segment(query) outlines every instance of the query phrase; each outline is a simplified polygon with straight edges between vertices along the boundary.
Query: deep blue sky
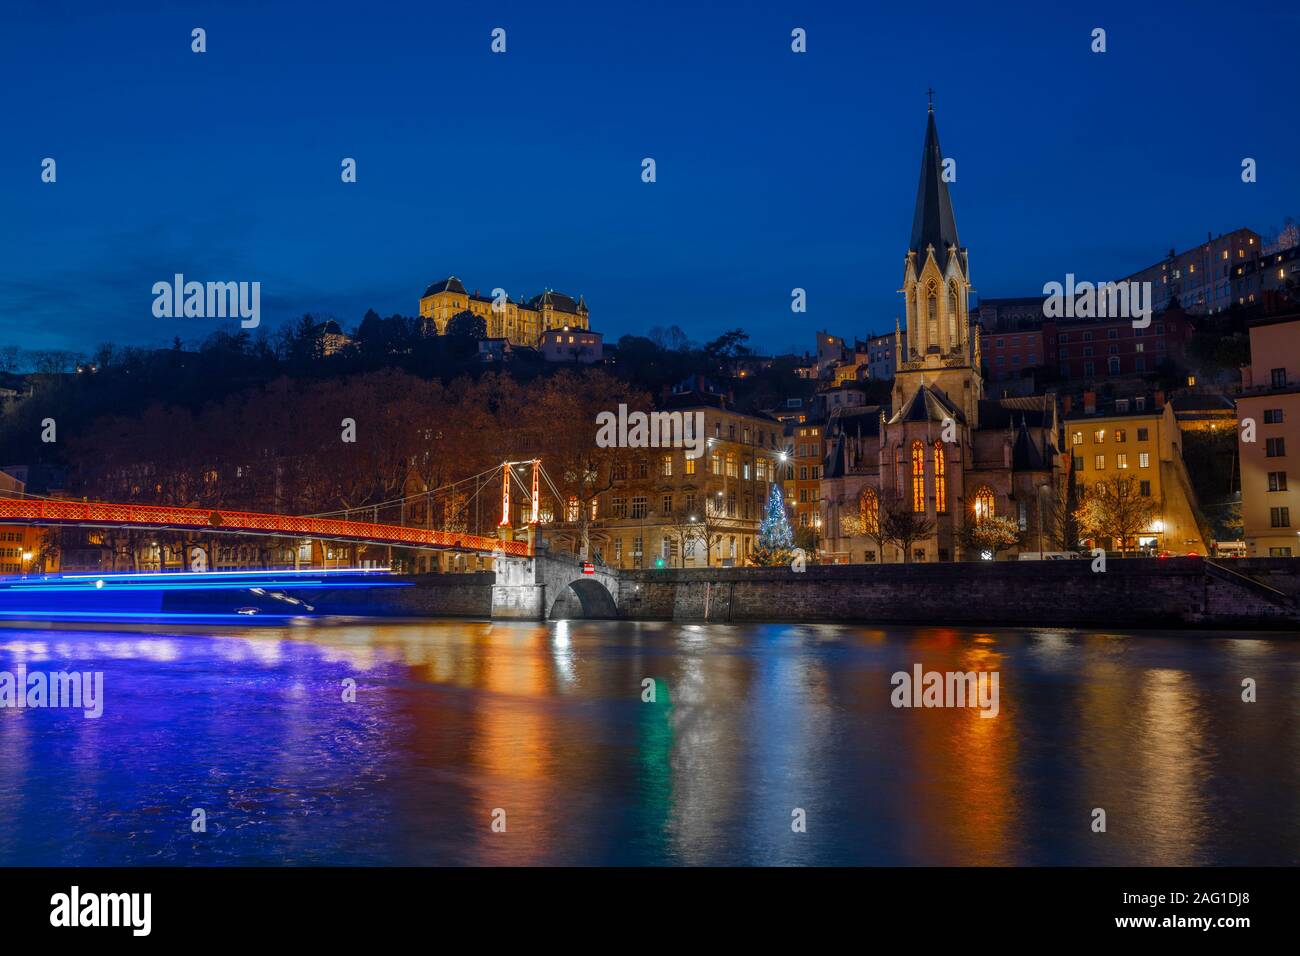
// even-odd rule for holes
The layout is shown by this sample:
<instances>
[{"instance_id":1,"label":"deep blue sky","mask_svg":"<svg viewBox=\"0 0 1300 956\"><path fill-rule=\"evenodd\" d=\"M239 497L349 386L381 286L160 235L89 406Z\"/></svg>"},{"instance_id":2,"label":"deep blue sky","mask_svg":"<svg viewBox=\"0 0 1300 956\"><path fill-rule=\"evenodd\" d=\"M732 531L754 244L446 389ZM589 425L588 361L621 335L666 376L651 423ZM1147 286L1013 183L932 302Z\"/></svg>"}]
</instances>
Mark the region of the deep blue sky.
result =
<instances>
[{"instance_id":1,"label":"deep blue sky","mask_svg":"<svg viewBox=\"0 0 1300 956\"><path fill-rule=\"evenodd\" d=\"M976 290L986 296L1030 294L1070 270L1087 279L1117 278L1205 238L1244 225L1266 233L1300 211L1300 126L1292 113L1298 15L1271 3L1244 11L1220 3L1116 4L1057 5L802 3L677 4L640 3L259 3L164 3L11 3L0 39L0 344L89 350L104 340L152 345L204 337L219 320L153 318L151 285L179 271L196 280L261 280L264 326L313 310L355 325L366 308L413 314L425 285L452 272L473 288L531 295L547 286L588 298L595 328L613 337L675 322L700 341L740 324L760 349L810 348L817 327L850 336L892 329L918 174L928 86L934 85L942 149L959 163L952 195ZM790 315L791 287L808 289L809 314ZM341 157L358 159L359 183L340 183ZM1259 183L1240 183L1241 157L1258 159ZM208 53L190 53L190 28L208 29ZM57 158L59 183L40 183L40 160ZM1108 29L1108 53L1089 52L1092 27ZM792 27L808 30L808 54L790 52ZM508 53L489 53L494 26L508 30ZM658 183L640 182L642 157L657 159Z\"/></svg>"}]
</instances>

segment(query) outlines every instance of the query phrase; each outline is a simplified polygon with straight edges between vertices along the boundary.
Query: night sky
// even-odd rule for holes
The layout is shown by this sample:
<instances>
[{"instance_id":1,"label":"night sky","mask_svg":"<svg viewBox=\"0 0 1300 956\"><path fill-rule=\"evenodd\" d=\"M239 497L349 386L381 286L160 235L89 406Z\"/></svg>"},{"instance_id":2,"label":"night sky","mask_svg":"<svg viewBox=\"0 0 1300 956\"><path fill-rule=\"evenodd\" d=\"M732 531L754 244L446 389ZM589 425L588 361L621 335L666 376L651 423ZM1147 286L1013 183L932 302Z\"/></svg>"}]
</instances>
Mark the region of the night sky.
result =
<instances>
[{"instance_id":1,"label":"night sky","mask_svg":"<svg viewBox=\"0 0 1300 956\"><path fill-rule=\"evenodd\" d=\"M1300 209L1300 127L1294 113L1296 14L1277 4L1170 3L1151 13L1134 4L1090 3L1070 12L1050 5L802 3L667 4L649 3L259 3L173 3L11 4L0 39L0 345L91 351L100 341L149 345L198 340L235 320L154 318L151 285L182 271L188 279L261 281L263 325L271 328L310 310L354 326L367 308L415 315L425 285L454 272L472 289L530 296L547 287L587 297L595 328L611 338L676 323L697 341L743 325L760 351L811 348L817 327L852 336L893 329L931 85L944 153L958 161L952 194L976 292L988 296L1032 294L1070 270L1083 279L1118 278L1215 234L1246 225L1268 236ZM808 315L790 315L790 289L808 289ZM340 182L341 158L357 158L359 182ZM1090 53L1090 30L1105 27L1109 52ZM507 29L507 54L489 52L491 29ZM1241 183L1241 159L1258 160L1259 182ZM808 53L790 52L792 28L808 30ZM205 27L209 52L192 54L190 30ZM641 183L641 158L656 158L658 182ZM58 183L42 184L40 161L57 159Z\"/></svg>"}]
</instances>

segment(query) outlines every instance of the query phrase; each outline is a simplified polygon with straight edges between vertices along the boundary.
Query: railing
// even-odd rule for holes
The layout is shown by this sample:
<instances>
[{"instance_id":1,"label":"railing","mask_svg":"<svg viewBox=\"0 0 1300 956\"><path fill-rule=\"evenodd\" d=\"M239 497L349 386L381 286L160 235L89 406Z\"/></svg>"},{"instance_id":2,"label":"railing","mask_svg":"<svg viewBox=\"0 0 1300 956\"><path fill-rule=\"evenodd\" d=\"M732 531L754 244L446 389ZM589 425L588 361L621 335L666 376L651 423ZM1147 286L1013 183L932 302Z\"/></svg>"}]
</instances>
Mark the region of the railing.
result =
<instances>
[{"instance_id":1,"label":"railing","mask_svg":"<svg viewBox=\"0 0 1300 956\"><path fill-rule=\"evenodd\" d=\"M504 554L521 557L531 556L527 541L503 541L493 537L368 522L262 513L160 506L38 499L0 499L0 523L30 523L108 525L133 525L157 528L190 528L213 532L250 533L350 540L374 543Z\"/></svg>"}]
</instances>

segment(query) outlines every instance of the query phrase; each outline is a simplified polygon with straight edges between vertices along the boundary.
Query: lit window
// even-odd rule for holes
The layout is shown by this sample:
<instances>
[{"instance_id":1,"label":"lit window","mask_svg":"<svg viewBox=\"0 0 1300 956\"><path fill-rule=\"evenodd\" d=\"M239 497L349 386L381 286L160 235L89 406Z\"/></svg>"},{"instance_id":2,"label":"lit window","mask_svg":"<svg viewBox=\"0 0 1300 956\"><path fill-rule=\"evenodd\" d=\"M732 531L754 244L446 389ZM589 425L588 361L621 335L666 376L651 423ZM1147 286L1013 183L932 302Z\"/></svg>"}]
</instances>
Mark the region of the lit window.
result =
<instances>
[{"instance_id":1,"label":"lit window","mask_svg":"<svg viewBox=\"0 0 1300 956\"><path fill-rule=\"evenodd\" d=\"M934 452L934 464L936 513L947 513L946 490L946 471L945 454L942 441L936 441Z\"/></svg>"},{"instance_id":2,"label":"lit window","mask_svg":"<svg viewBox=\"0 0 1300 956\"><path fill-rule=\"evenodd\" d=\"M877 535L879 528L879 499L875 490L869 487L863 489L859 497L859 517L863 532L869 535Z\"/></svg>"},{"instance_id":3,"label":"lit window","mask_svg":"<svg viewBox=\"0 0 1300 956\"><path fill-rule=\"evenodd\" d=\"M912 471L913 511L918 512L925 512L924 481L924 444L918 440L913 442L912 451Z\"/></svg>"},{"instance_id":4,"label":"lit window","mask_svg":"<svg viewBox=\"0 0 1300 956\"><path fill-rule=\"evenodd\" d=\"M977 491L974 501L974 508L975 522L979 523L995 515L995 499L992 491L985 485Z\"/></svg>"}]
</instances>

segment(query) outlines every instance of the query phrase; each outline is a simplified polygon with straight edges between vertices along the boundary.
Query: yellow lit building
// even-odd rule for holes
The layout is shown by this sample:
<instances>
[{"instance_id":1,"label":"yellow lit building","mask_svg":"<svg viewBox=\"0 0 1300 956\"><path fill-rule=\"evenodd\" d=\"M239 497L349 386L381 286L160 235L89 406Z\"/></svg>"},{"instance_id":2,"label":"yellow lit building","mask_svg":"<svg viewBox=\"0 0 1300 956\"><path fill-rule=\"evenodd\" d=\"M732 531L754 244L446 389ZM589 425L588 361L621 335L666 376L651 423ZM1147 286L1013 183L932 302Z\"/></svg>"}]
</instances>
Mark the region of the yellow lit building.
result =
<instances>
[{"instance_id":1,"label":"yellow lit building","mask_svg":"<svg viewBox=\"0 0 1300 956\"><path fill-rule=\"evenodd\" d=\"M1157 404L1154 397L1139 396L1114 400L1104 407L1085 404L1083 414L1066 418L1067 446L1072 454L1074 479L1079 489L1117 474L1134 476L1138 481L1141 496L1154 498L1159 504L1157 518L1138 536L1137 547L1157 552L1166 551L1180 555L1192 552L1207 555L1206 543L1196 519L1195 498L1181 455L1181 435L1172 404Z\"/></svg>"},{"instance_id":2,"label":"yellow lit building","mask_svg":"<svg viewBox=\"0 0 1300 956\"><path fill-rule=\"evenodd\" d=\"M17 524L13 525L0 525L0 576L50 572L58 570L57 556L49 552L47 545L50 532L48 528ZM21 497L25 490L25 482L7 471L0 471L0 497Z\"/></svg>"},{"instance_id":3,"label":"yellow lit building","mask_svg":"<svg viewBox=\"0 0 1300 956\"><path fill-rule=\"evenodd\" d=\"M524 302L516 302L498 288L485 295L478 291L468 292L458 278L451 276L429 286L420 299L420 316L435 325L438 334L444 334L451 317L466 311L485 319L487 338L506 339L513 345L536 347L543 332L563 328L589 330L589 314L582 295L576 300L567 295L548 290Z\"/></svg>"},{"instance_id":4,"label":"yellow lit building","mask_svg":"<svg viewBox=\"0 0 1300 956\"><path fill-rule=\"evenodd\" d=\"M755 545L772 483L779 480L784 441L782 424L769 416L744 413L731 408L722 396L694 391L676 394L660 405L660 410L688 414L703 412L707 443L703 456L690 460L682 448L649 449L615 471L611 491L601 495L591 540L607 565L624 568L743 566Z\"/></svg>"},{"instance_id":5,"label":"yellow lit building","mask_svg":"<svg viewBox=\"0 0 1300 956\"><path fill-rule=\"evenodd\" d=\"M1288 557L1300 555L1300 477L1289 474L1288 461L1300 453L1300 315L1261 320L1250 327L1251 365L1243 369L1243 390L1236 403L1241 423L1238 433L1241 476L1243 535L1249 557Z\"/></svg>"},{"instance_id":6,"label":"yellow lit building","mask_svg":"<svg viewBox=\"0 0 1300 956\"><path fill-rule=\"evenodd\" d=\"M794 508L793 524L796 529L811 527L821 532L821 472L823 464L823 435L824 421L819 417L817 421L787 425L786 443L790 458L785 465L784 491L787 503Z\"/></svg>"}]
</instances>

